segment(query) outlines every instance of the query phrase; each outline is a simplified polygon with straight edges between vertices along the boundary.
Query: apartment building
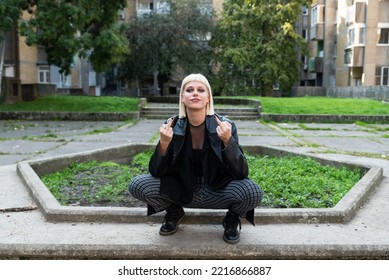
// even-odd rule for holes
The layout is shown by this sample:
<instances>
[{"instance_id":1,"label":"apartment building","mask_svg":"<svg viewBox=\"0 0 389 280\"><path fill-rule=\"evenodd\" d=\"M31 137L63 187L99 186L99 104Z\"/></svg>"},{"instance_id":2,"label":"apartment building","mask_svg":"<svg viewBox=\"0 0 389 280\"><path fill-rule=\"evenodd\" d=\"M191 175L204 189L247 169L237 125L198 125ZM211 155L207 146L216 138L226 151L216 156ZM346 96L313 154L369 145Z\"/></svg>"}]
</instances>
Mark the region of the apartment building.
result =
<instances>
[{"instance_id":1,"label":"apartment building","mask_svg":"<svg viewBox=\"0 0 389 280\"><path fill-rule=\"evenodd\" d=\"M163 13L168 12L170 9L169 5L163 0L128 0L128 5L124 12L124 15L129 18L135 16L139 17L151 15L149 14L153 12L157 12ZM201 5L203 9L209 12L215 11L216 13L220 12L222 8L223 0L194 0Z\"/></svg>"},{"instance_id":2,"label":"apartment building","mask_svg":"<svg viewBox=\"0 0 389 280\"><path fill-rule=\"evenodd\" d=\"M27 101L35 99L39 95L52 94L53 92L69 94L88 95L95 95L100 93L100 88L104 86L104 76L95 72L89 61L76 55L71 66L71 73L67 75L60 74L60 70L57 66L48 64L47 55L44 46L28 46L25 41L25 38L19 34L18 30L15 28L6 33L3 40L0 45L4 52L0 54L3 60L2 83L2 90L7 91L6 102L11 102L23 100ZM30 15L26 11L21 17L26 18Z\"/></svg>"},{"instance_id":3,"label":"apartment building","mask_svg":"<svg viewBox=\"0 0 389 280\"><path fill-rule=\"evenodd\" d=\"M309 55L302 58L303 64L300 75L300 86L338 87L381 86L389 85L389 0L315 0L311 7L303 9L300 23L297 28L309 43Z\"/></svg>"}]
</instances>

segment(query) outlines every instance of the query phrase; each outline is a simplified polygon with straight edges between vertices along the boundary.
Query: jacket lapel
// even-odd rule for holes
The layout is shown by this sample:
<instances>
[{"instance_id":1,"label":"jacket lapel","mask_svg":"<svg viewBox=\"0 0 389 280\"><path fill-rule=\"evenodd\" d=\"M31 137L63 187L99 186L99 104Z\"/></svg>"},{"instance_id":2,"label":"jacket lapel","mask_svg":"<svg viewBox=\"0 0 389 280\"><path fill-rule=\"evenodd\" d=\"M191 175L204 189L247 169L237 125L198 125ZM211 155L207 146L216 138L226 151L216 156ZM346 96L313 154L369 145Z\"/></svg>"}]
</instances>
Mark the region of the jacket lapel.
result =
<instances>
[{"instance_id":1,"label":"jacket lapel","mask_svg":"<svg viewBox=\"0 0 389 280\"><path fill-rule=\"evenodd\" d=\"M174 154L173 152L173 162L175 161L179 153L183 147L185 140L185 134L187 123L186 118L178 118L173 128L173 138L174 138L172 142Z\"/></svg>"},{"instance_id":2,"label":"jacket lapel","mask_svg":"<svg viewBox=\"0 0 389 280\"><path fill-rule=\"evenodd\" d=\"M217 157L218 157L221 162L223 161L221 149L221 142L218 136L216 131L217 123L214 118L214 116L207 116L206 119L206 125L209 137L209 141L213 151Z\"/></svg>"}]
</instances>

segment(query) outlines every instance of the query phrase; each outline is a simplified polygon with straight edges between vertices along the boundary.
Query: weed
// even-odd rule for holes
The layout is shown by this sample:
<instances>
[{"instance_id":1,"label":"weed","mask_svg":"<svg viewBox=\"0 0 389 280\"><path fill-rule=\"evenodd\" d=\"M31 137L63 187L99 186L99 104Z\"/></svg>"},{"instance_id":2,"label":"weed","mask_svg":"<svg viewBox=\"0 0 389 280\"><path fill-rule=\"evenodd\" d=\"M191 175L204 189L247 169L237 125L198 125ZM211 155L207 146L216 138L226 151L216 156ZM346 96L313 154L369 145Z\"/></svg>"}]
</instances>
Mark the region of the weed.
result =
<instances>
[{"instance_id":1,"label":"weed","mask_svg":"<svg viewBox=\"0 0 389 280\"><path fill-rule=\"evenodd\" d=\"M105 127L100 129L95 129L89 132L87 132L83 135L89 135L98 134L109 133L115 131L116 129L109 127Z\"/></svg>"},{"instance_id":2,"label":"weed","mask_svg":"<svg viewBox=\"0 0 389 280\"><path fill-rule=\"evenodd\" d=\"M333 207L355 184L361 177L360 171L323 165L311 158L297 157L286 157L278 158L266 156L260 156L246 155L250 171L250 178L256 182L264 191L265 195L261 207L278 208L320 208ZM122 206L140 206L139 201L131 197L127 190L128 184L134 176L141 174L148 173L148 163L153 151L151 149L135 155L129 165L121 165L111 162L99 162L93 161L82 163L75 163L63 170L43 176L41 179L61 204L66 205Z\"/></svg>"},{"instance_id":3,"label":"weed","mask_svg":"<svg viewBox=\"0 0 389 280\"><path fill-rule=\"evenodd\" d=\"M286 157L278 158L265 156L263 157L247 155L250 168L250 178L259 184L264 191L265 195L262 205L265 207L278 208L320 208L333 207L361 177L359 170L355 170L351 171L345 168L337 168L323 165L311 158L297 157Z\"/></svg>"}]
</instances>

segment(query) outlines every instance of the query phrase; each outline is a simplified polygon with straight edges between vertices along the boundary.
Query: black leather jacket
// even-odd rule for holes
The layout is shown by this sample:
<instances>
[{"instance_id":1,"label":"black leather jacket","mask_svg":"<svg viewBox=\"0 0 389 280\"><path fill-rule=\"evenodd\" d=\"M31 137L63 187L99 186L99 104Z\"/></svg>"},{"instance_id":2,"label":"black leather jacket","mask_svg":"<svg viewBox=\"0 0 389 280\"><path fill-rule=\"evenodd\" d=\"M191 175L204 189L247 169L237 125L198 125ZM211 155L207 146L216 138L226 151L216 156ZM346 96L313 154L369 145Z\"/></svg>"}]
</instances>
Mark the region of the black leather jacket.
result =
<instances>
[{"instance_id":1,"label":"black leather jacket","mask_svg":"<svg viewBox=\"0 0 389 280\"><path fill-rule=\"evenodd\" d=\"M149 172L153 176L161 179L161 185L160 190L161 194L167 195L171 200L180 205L184 206L189 203L192 199L195 183L195 179L192 156L192 149L188 140L190 133L187 133L187 119L176 116L173 121L173 138L164 157L159 154L159 142L149 162ZM219 138L216 131L218 125L213 116L206 116L206 137L202 154L202 163L203 175L208 186L212 189L219 189L224 187L233 180L237 180L247 178L248 174L248 166L242 150L239 145L237 131L235 124L224 116L217 115L220 120L230 122L232 126L232 137L227 147L224 147L223 143ZM152 214L149 207L149 214Z\"/></svg>"}]
</instances>

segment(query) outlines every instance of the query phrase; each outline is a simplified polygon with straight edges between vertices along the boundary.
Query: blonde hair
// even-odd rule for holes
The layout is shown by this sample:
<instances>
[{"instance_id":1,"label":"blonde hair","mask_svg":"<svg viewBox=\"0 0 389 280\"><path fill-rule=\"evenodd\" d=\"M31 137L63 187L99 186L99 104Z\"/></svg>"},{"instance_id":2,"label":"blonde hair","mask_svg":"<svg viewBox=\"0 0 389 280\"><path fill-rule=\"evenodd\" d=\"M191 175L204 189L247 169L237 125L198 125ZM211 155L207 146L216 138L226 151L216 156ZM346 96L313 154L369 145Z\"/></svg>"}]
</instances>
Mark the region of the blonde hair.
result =
<instances>
[{"instance_id":1,"label":"blonde hair","mask_svg":"<svg viewBox=\"0 0 389 280\"><path fill-rule=\"evenodd\" d=\"M209 83L205 76L201 74L190 74L183 79L180 91L179 102L179 118L183 118L186 117L186 109L184 104L182 101L182 94L184 90L185 86L188 82L197 81L203 83L208 88L209 96L209 103L207 104L206 111L206 115L214 115L215 113L214 111L213 98L210 84Z\"/></svg>"}]
</instances>

